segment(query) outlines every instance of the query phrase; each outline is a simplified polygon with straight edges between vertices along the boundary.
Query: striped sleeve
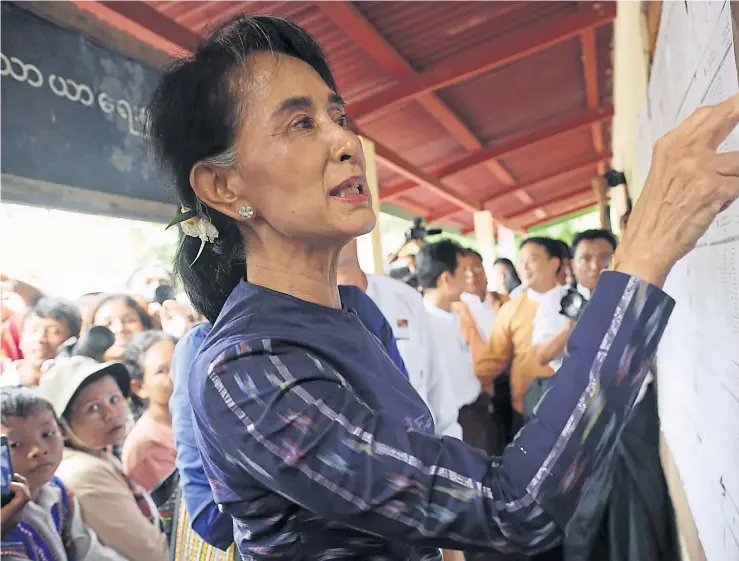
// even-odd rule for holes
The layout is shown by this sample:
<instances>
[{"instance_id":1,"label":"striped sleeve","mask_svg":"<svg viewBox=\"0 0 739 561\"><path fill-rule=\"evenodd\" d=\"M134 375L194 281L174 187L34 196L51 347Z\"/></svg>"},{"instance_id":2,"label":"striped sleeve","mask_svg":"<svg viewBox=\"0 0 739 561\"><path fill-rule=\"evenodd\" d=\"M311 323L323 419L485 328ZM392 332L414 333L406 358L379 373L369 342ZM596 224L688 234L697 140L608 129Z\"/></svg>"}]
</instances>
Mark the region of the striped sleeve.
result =
<instances>
[{"instance_id":1,"label":"striped sleeve","mask_svg":"<svg viewBox=\"0 0 739 561\"><path fill-rule=\"evenodd\" d=\"M530 554L549 548L562 539L563 529L576 508L581 494L598 464L607 460L648 369L674 303L662 291L619 273L606 273L571 338L563 366L553 379L536 417L521 432L501 458L491 458L455 439L430 437L406 428L396 417L370 409L349 388L343 376L329 364L297 347L271 340L240 344L211 365L207 381L201 386L196 415L205 450L201 450L209 474L222 474L224 480L212 485L217 500L227 513L239 494L227 484L246 472L276 493L324 518L390 540L449 549L517 551Z\"/></svg>"}]
</instances>

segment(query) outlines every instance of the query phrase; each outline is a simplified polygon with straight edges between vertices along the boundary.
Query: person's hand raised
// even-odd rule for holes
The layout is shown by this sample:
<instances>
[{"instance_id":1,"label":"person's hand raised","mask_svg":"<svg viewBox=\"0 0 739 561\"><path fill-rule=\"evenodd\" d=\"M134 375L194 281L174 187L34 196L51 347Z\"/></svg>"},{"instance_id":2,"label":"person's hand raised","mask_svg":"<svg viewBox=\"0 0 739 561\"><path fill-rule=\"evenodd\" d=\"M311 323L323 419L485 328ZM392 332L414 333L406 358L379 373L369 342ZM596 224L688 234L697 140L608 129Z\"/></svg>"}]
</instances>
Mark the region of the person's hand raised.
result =
<instances>
[{"instance_id":1,"label":"person's hand raised","mask_svg":"<svg viewBox=\"0 0 739 561\"><path fill-rule=\"evenodd\" d=\"M615 269L638 277L661 287L673 265L691 250L719 213L739 197L739 152L716 153L717 147L739 123L739 94L719 104L699 109L685 121L656 143L649 174L642 192L631 214L628 227L614 259Z\"/></svg>"}]
</instances>

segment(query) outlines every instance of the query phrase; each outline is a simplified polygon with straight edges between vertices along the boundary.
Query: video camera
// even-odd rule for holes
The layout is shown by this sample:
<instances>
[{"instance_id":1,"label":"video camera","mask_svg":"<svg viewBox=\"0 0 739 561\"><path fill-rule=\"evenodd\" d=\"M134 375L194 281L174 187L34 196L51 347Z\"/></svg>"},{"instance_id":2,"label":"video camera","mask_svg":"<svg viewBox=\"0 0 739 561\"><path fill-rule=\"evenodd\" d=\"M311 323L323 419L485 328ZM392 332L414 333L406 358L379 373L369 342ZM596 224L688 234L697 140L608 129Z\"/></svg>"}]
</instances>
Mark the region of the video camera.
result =
<instances>
[{"instance_id":1,"label":"video camera","mask_svg":"<svg viewBox=\"0 0 739 561\"><path fill-rule=\"evenodd\" d=\"M572 320L577 321L581 315L588 301L573 285L569 287L567 292L560 302L561 309L560 314Z\"/></svg>"},{"instance_id":2,"label":"video camera","mask_svg":"<svg viewBox=\"0 0 739 561\"><path fill-rule=\"evenodd\" d=\"M433 235L437 235L442 233L442 229L439 228L427 229L424 223L422 216L414 219L412 227L405 235L406 242L410 242L416 240L423 240L427 237Z\"/></svg>"},{"instance_id":3,"label":"video camera","mask_svg":"<svg viewBox=\"0 0 739 561\"><path fill-rule=\"evenodd\" d=\"M626 178L624 172L618 172L610 168L603 176L607 183L608 187L612 188L622 184L626 184Z\"/></svg>"},{"instance_id":4,"label":"video camera","mask_svg":"<svg viewBox=\"0 0 739 561\"><path fill-rule=\"evenodd\" d=\"M73 337L67 340L60 348L56 356L61 357L86 356L100 362L104 361L104 353L115 343L115 335L107 328L103 326L93 326L79 337Z\"/></svg>"}]
</instances>

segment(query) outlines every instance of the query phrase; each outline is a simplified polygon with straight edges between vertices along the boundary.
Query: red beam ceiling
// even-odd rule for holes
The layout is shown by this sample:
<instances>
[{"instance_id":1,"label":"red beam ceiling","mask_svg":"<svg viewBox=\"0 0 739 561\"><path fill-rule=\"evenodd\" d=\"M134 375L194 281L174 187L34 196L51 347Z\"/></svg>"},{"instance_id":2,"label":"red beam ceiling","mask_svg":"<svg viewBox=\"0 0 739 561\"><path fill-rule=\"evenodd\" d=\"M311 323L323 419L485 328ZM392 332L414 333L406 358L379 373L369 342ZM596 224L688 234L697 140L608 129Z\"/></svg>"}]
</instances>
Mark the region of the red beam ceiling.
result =
<instances>
[{"instance_id":1,"label":"red beam ceiling","mask_svg":"<svg viewBox=\"0 0 739 561\"><path fill-rule=\"evenodd\" d=\"M401 80L398 84L370 97L350 104L349 111L358 120L378 109L416 98L421 94L434 91L468 79L477 75L503 66L557 44L579 34L584 30L604 24L614 20L616 16L616 4L612 2L583 3L583 9L573 15L561 18L553 23L521 32L504 41L493 41L446 60L423 72Z\"/></svg>"},{"instance_id":2,"label":"red beam ceiling","mask_svg":"<svg viewBox=\"0 0 739 561\"><path fill-rule=\"evenodd\" d=\"M585 113L576 117L549 127L493 145L481 151L462 158L443 167L438 172L438 176L444 178L454 174L460 173L474 166L494 158L500 158L510 153L536 143L551 140L565 134L582 128L590 126L594 123L604 121L613 116L613 108L609 107Z\"/></svg>"},{"instance_id":3,"label":"red beam ceiling","mask_svg":"<svg viewBox=\"0 0 739 561\"><path fill-rule=\"evenodd\" d=\"M447 219L455 215L461 211L461 209L454 207L448 207L427 216L427 223L431 224L432 223L439 222Z\"/></svg>"},{"instance_id":4,"label":"red beam ceiling","mask_svg":"<svg viewBox=\"0 0 739 561\"><path fill-rule=\"evenodd\" d=\"M573 192L551 198L545 200L539 201L505 217L508 220L517 220L538 209L553 205L570 202L569 201L581 199L585 196L592 193L592 187L588 186Z\"/></svg>"},{"instance_id":5,"label":"red beam ceiling","mask_svg":"<svg viewBox=\"0 0 739 561\"><path fill-rule=\"evenodd\" d=\"M365 21L366 29L359 32L370 54L382 59L384 67L401 78L400 84L368 100L362 100L350 108L358 118L381 105L393 104L411 98L425 97L424 106L464 145L474 149L479 143L467 126L435 96L424 95L437 89L504 65L539 51L582 32L613 20L616 14L614 4L590 4L578 13L538 29L519 34L511 39L494 45L484 45L472 51L446 61L420 74L414 74L406 61ZM195 50L201 39L198 34L174 21L148 4L132 1L116 1L90 2L71 0L75 6L117 27L130 35L173 56L182 56ZM515 178L495 160L505 154L529 144L567 131L550 129L543 134L532 135L478 151L442 169L443 177L482 163L487 164L503 183L515 186ZM479 210L482 205L455 192L434 176L414 167L387 148L376 142L377 158L396 171L413 180L412 187L419 183L466 210ZM337 18L361 16L347 3L344 7L327 8ZM610 108L596 112L600 122L613 114ZM392 195L402 192L396 186ZM370 100L376 106L368 110ZM575 129L585 125L575 123ZM356 25L364 25L357 18Z\"/></svg>"},{"instance_id":6,"label":"red beam ceiling","mask_svg":"<svg viewBox=\"0 0 739 561\"><path fill-rule=\"evenodd\" d=\"M76 7L110 24L136 39L145 43L174 57L182 57L194 51L201 39L199 35L177 23L151 6L142 2L130 1L114 1L94 2L78 0L70 0Z\"/></svg>"},{"instance_id":7,"label":"red beam ceiling","mask_svg":"<svg viewBox=\"0 0 739 561\"><path fill-rule=\"evenodd\" d=\"M445 166L432 170L432 174L442 179L465 171L492 159L502 158L508 154L536 143L553 140L562 135L590 126L594 123L602 122L613 116L613 107L608 107L591 112L587 112L549 127L496 144L468 156L463 157ZM417 186L412 182L406 182L401 184L383 189L381 193L381 200L390 199Z\"/></svg>"},{"instance_id":8,"label":"red beam ceiling","mask_svg":"<svg viewBox=\"0 0 739 561\"><path fill-rule=\"evenodd\" d=\"M485 206L498 203L505 196L515 193L515 191L522 188L526 189L530 188L561 179L569 174L583 170L600 163L607 159L611 158L612 153L605 153L592 158L563 167L554 172L540 176L525 183L515 188L502 191L484 203Z\"/></svg>"},{"instance_id":9,"label":"red beam ceiling","mask_svg":"<svg viewBox=\"0 0 739 561\"><path fill-rule=\"evenodd\" d=\"M347 2L341 1L317 2L316 6L353 40L365 53L375 60L378 65L395 78L400 79L417 76L412 67L362 14L359 10ZM468 150L477 151L482 149L482 144L466 124L433 92L419 95L417 102ZM504 184L511 185L516 183L515 177L499 162L492 160L486 163L489 170Z\"/></svg>"},{"instance_id":10,"label":"red beam ceiling","mask_svg":"<svg viewBox=\"0 0 739 561\"><path fill-rule=\"evenodd\" d=\"M198 34L179 24L149 5L142 2L131 1L111 2L86 2L74 1L77 6L101 19L105 20L140 40L144 41L155 47L180 56L194 51L201 39ZM472 211L481 209L481 203L463 197L437 179L412 165L390 149L373 140L379 160L398 173L412 180L416 184L424 186L464 209ZM390 46L380 47L381 38L378 33L373 38L371 28L367 25L364 32L364 39L372 43L374 49L384 48L383 59L387 65L393 64L396 72L400 70L400 56L391 62ZM186 51L175 54L171 52L177 48ZM406 64L407 72L413 71Z\"/></svg>"},{"instance_id":11,"label":"red beam ceiling","mask_svg":"<svg viewBox=\"0 0 739 561\"><path fill-rule=\"evenodd\" d=\"M580 34L581 51L584 77L586 89L587 100L589 109L594 110L600 106L599 81L598 76L597 54L596 37L594 28L589 28ZM591 126L593 145L596 153L601 153L604 149L604 136L602 123L596 123ZM600 162L598 168L598 173L605 173L605 162Z\"/></svg>"},{"instance_id":12,"label":"red beam ceiling","mask_svg":"<svg viewBox=\"0 0 739 561\"><path fill-rule=\"evenodd\" d=\"M483 206L487 207L497 204L504 198L509 195L514 194L520 189L528 189L558 180L568 175L591 167L602 162L607 159L611 158L612 153L605 153L598 156L566 166L555 171L540 176L512 188L505 189L483 203ZM440 221L448 218L461 211L457 206L450 206L428 215L426 220L430 223Z\"/></svg>"},{"instance_id":13,"label":"red beam ceiling","mask_svg":"<svg viewBox=\"0 0 739 561\"><path fill-rule=\"evenodd\" d=\"M522 229L527 230L535 226L553 222L559 219L573 215L577 213L596 206L597 201L593 200L592 201L567 210L548 217L545 221L539 220L532 221L524 225Z\"/></svg>"},{"instance_id":14,"label":"red beam ceiling","mask_svg":"<svg viewBox=\"0 0 739 561\"><path fill-rule=\"evenodd\" d=\"M396 153L379 143L375 143L375 153L377 160L387 167L400 174L410 179L419 185L429 189L438 195L466 210L474 212L482 209L482 205L477 201L467 198L441 183L439 179L434 177L413 165L402 158Z\"/></svg>"}]
</instances>

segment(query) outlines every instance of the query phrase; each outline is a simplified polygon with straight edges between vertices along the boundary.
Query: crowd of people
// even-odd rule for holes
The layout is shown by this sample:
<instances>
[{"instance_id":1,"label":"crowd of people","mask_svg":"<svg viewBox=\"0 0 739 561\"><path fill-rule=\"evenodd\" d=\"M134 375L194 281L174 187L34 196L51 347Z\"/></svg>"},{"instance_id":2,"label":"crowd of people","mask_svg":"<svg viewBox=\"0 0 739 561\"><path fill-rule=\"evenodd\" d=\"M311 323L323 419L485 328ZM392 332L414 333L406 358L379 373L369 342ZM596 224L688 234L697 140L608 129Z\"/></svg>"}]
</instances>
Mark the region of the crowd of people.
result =
<instances>
[{"instance_id":1,"label":"crowd of people","mask_svg":"<svg viewBox=\"0 0 739 561\"><path fill-rule=\"evenodd\" d=\"M12 484L15 498L3 507L2 557L42 559L168 559L169 543L161 525L160 512L149 493L175 470L175 450L169 402L172 392L171 363L176 341L201 320L188 303L172 299L158 302L154 292L173 294L173 277L162 265L148 265L133 273L123 293L82 295L75 303L41 293L38 289L14 279L3 279L3 332L0 383L2 390L2 432L8 439L13 468L20 478Z\"/></svg>"},{"instance_id":2,"label":"crowd of people","mask_svg":"<svg viewBox=\"0 0 739 561\"><path fill-rule=\"evenodd\" d=\"M86 294L73 304L48 296L17 280L3 279L3 350L0 428L15 472L2 506L2 559L152 560L193 559L436 561L442 558L620 560L678 558L671 508L657 453L657 420L650 366L675 302L660 289L674 264L691 249L722 209L739 197L737 154L715 154L718 145L739 122L739 96L698 112L656 145L652 170L620 243L606 230L582 231L571 244L538 236L523 240L516 265L503 260L493 264L496 290L490 292L481 255L449 240L423 244L414 261L412 286L360 270L353 240L375 227L361 143L350 126L324 51L308 32L278 17L240 16L220 28L190 56L164 72L150 107L150 137L159 160L171 174L181 209L172 222L182 230L173 268L187 298L177 298L171 273L161 266L146 267L132 275L123 294Z\"/></svg>"},{"instance_id":3,"label":"crowd of people","mask_svg":"<svg viewBox=\"0 0 739 561\"><path fill-rule=\"evenodd\" d=\"M172 276L162 264L143 267L131 276L123 293L84 295L75 303L48 296L28 285L6 278L4 285L3 351L2 372L2 433L8 437L19 490L12 515L3 512L4 531L2 555L38 548L57 552L73 543L78 559L166 559L175 547L181 560L196 548L209 548L214 556L233 555L231 521L216 509L194 440L187 383L189 366L212 326L186 303L175 298ZM567 300L574 291L588 301L603 271L609 267L618 242L609 230L588 230L576 235L572 244L544 237L529 237L522 242L517 265L502 257L492 263L494 282L489 282L481 255L450 240L420 244L412 264L412 277L403 282L387 276L367 274L359 267L356 242L351 242L341 253L337 276L344 309L353 309L428 408L434 433L458 438L492 455L501 455L523 424L531 418L551 376L560 366L578 313L566 315ZM628 543L643 540L650 559L668 559L674 547L669 499L655 450L647 445L657 439L656 404L651 391L647 403L633 414L649 420L639 421L632 440L642 457L635 473L625 461L617 477L636 486L647 476L655 483L648 498L636 493L607 519L611 480L605 477L593 511L582 520L583 532L603 525L627 532L640 508L640 530ZM182 502L179 518L187 516L189 538L177 542L171 523L176 495ZM577 535L578 558L552 550L540 558L591 559L582 552L597 545L595 533L587 539ZM51 523L62 529L61 542L51 538ZM636 401L644 399L652 379L648 376ZM152 498L159 487L168 490L158 505ZM602 548L609 544L609 529L601 529ZM172 368L180 339L178 370ZM172 479L185 493L171 492ZM54 513L50 509L55 503L68 505ZM623 534L612 536L620 544Z\"/></svg>"}]
</instances>

